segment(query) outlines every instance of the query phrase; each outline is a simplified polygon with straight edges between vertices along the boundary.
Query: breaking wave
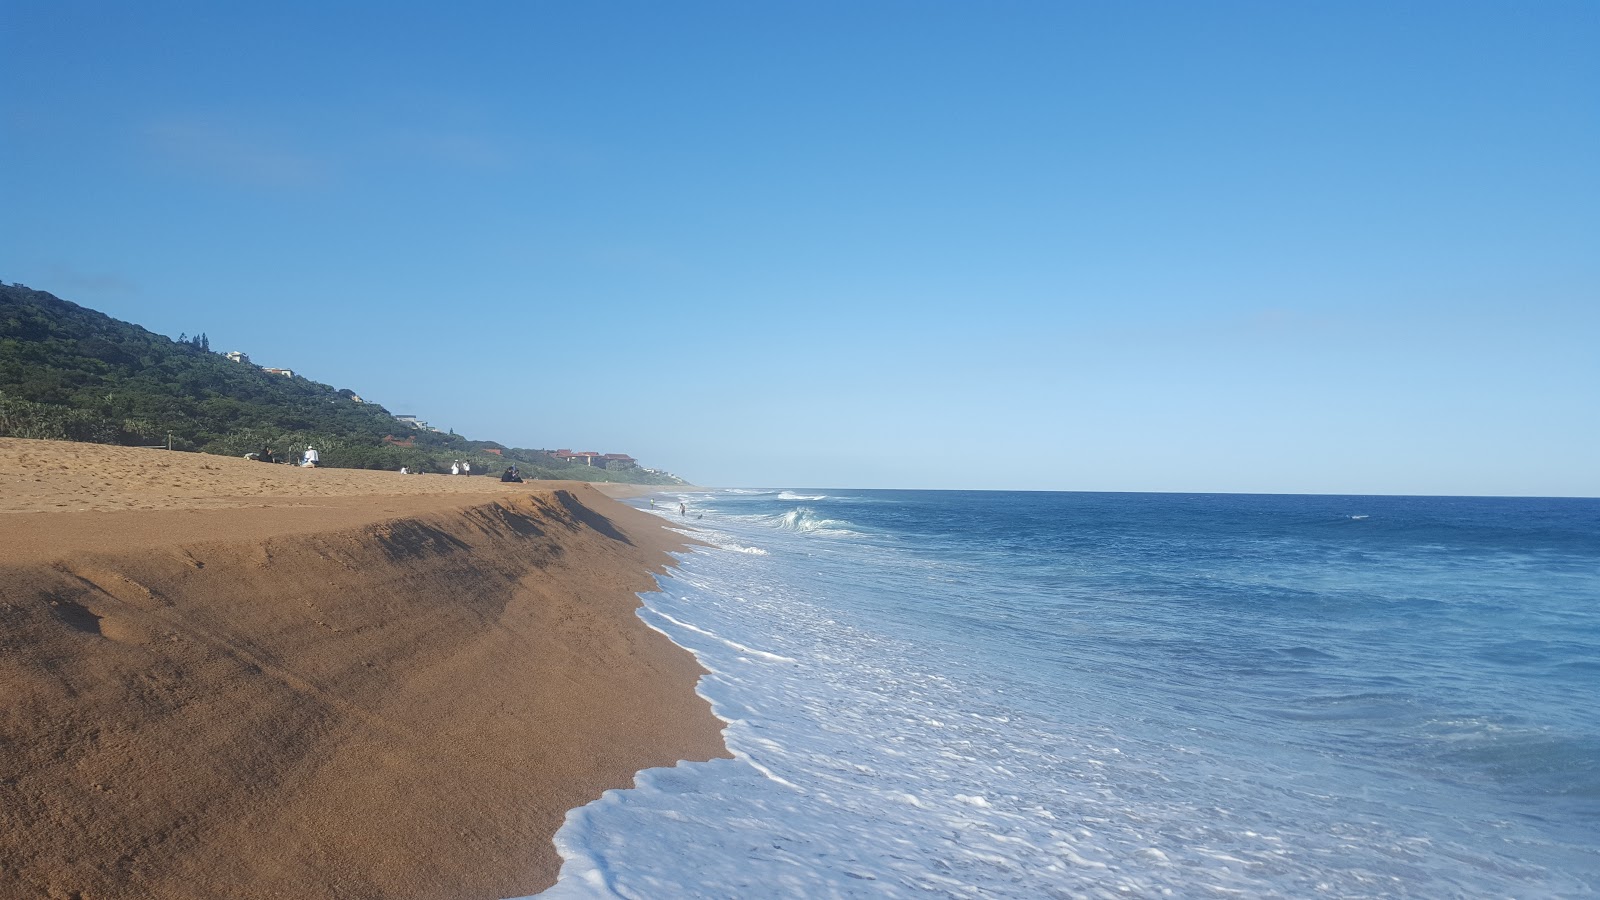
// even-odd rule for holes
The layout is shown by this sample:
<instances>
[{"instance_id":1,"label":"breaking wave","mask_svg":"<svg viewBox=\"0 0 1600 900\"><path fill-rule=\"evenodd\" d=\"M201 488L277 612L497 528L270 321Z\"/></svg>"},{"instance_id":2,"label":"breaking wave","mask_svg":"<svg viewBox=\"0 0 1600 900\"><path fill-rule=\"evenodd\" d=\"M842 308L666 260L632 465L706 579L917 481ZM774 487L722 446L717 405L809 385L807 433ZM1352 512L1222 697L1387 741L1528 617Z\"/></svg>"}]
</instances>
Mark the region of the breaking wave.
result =
<instances>
[{"instance_id":1,"label":"breaking wave","mask_svg":"<svg viewBox=\"0 0 1600 900\"><path fill-rule=\"evenodd\" d=\"M811 507L801 506L780 515L767 517L768 522L783 530L805 534L836 535L854 535L859 533L850 527L851 523L843 520L825 518L820 516Z\"/></svg>"},{"instance_id":2,"label":"breaking wave","mask_svg":"<svg viewBox=\"0 0 1600 900\"><path fill-rule=\"evenodd\" d=\"M768 555L768 551L757 547L741 545L732 541L710 540L702 532L695 535L698 539L705 541L721 549L749 555L763 556Z\"/></svg>"}]
</instances>

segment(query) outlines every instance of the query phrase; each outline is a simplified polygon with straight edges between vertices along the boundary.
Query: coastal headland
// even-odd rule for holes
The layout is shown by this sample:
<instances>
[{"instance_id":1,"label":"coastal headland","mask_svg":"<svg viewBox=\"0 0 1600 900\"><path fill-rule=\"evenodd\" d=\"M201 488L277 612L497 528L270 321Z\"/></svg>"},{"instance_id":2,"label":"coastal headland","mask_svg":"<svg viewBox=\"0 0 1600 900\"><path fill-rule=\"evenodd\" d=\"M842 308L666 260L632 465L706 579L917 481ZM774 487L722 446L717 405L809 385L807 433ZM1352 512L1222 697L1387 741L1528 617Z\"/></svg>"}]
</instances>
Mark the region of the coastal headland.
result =
<instances>
[{"instance_id":1,"label":"coastal headland","mask_svg":"<svg viewBox=\"0 0 1600 900\"><path fill-rule=\"evenodd\" d=\"M690 655L638 620L636 592L650 589L682 540L649 517L576 482L501 483L487 478L303 469L214 456L84 444L0 439L0 896L40 898L505 897L538 891L553 882L561 862L549 841L569 810L631 780L638 769L726 755L719 722L693 690L701 671Z\"/></svg>"}]
</instances>

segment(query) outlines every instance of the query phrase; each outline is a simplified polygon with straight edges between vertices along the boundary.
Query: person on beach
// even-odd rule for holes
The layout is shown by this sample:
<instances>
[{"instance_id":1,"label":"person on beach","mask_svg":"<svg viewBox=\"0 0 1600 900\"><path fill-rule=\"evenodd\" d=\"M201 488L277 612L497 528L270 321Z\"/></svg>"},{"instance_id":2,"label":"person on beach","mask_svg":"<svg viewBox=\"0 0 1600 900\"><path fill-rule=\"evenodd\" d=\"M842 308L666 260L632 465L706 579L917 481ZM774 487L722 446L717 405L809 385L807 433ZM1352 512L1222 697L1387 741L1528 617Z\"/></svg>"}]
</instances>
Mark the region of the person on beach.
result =
<instances>
[{"instance_id":1,"label":"person on beach","mask_svg":"<svg viewBox=\"0 0 1600 900\"><path fill-rule=\"evenodd\" d=\"M302 467L317 467L320 461L320 454L313 446L308 444L303 458Z\"/></svg>"},{"instance_id":2,"label":"person on beach","mask_svg":"<svg viewBox=\"0 0 1600 900\"><path fill-rule=\"evenodd\" d=\"M503 473L501 479L502 483L522 483L523 480L517 467L514 465L507 468Z\"/></svg>"},{"instance_id":3,"label":"person on beach","mask_svg":"<svg viewBox=\"0 0 1600 900\"><path fill-rule=\"evenodd\" d=\"M471 467L469 461L464 461L462 465L462 473L466 475L471 475Z\"/></svg>"},{"instance_id":4,"label":"person on beach","mask_svg":"<svg viewBox=\"0 0 1600 900\"><path fill-rule=\"evenodd\" d=\"M686 504L680 501L679 508L680 516L686 516Z\"/></svg>"},{"instance_id":5,"label":"person on beach","mask_svg":"<svg viewBox=\"0 0 1600 900\"><path fill-rule=\"evenodd\" d=\"M258 460L263 462L272 463L276 462L270 447L264 444L259 453Z\"/></svg>"},{"instance_id":6,"label":"person on beach","mask_svg":"<svg viewBox=\"0 0 1600 900\"><path fill-rule=\"evenodd\" d=\"M453 461L450 474L453 475L461 475L461 469L459 460Z\"/></svg>"},{"instance_id":7,"label":"person on beach","mask_svg":"<svg viewBox=\"0 0 1600 900\"><path fill-rule=\"evenodd\" d=\"M409 474L408 467L402 466L399 470L399 474L406 475L404 474Z\"/></svg>"}]
</instances>

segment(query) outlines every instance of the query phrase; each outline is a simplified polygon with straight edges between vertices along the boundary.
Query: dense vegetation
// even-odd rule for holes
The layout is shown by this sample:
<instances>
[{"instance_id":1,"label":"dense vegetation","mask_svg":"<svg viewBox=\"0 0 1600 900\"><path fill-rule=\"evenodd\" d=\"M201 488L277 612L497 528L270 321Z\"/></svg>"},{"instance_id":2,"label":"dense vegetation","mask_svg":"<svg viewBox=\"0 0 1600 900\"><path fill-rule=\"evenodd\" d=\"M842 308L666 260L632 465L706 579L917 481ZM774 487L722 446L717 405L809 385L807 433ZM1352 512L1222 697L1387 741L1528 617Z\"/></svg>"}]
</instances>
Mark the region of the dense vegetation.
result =
<instances>
[{"instance_id":1,"label":"dense vegetation","mask_svg":"<svg viewBox=\"0 0 1600 900\"><path fill-rule=\"evenodd\" d=\"M241 455L267 447L281 456L310 444L317 446L325 466L446 472L454 459L471 461L474 471L498 474L511 460L529 477L648 483L682 483L678 479L636 468L614 471L559 461L542 452L413 428L398 421L382 406L357 400L355 394L298 376L286 377L210 352L206 335L174 340L39 291L0 282L0 436L87 441Z\"/></svg>"}]
</instances>

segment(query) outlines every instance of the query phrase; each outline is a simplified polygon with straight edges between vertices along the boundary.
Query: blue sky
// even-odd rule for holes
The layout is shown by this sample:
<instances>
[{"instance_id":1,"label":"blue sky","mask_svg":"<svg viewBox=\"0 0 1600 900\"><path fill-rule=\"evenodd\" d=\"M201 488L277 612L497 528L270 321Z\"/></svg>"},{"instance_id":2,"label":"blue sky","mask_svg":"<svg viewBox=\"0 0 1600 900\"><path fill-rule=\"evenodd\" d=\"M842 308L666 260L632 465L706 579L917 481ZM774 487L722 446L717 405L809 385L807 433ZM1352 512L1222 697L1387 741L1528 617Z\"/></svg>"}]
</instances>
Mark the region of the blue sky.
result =
<instances>
[{"instance_id":1,"label":"blue sky","mask_svg":"<svg viewBox=\"0 0 1600 900\"><path fill-rule=\"evenodd\" d=\"M851 3L131 4L10 1L0 21L0 275L171 335L189 331L470 436L519 445L624 452L710 485L1600 495L1600 3Z\"/></svg>"}]
</instances>

